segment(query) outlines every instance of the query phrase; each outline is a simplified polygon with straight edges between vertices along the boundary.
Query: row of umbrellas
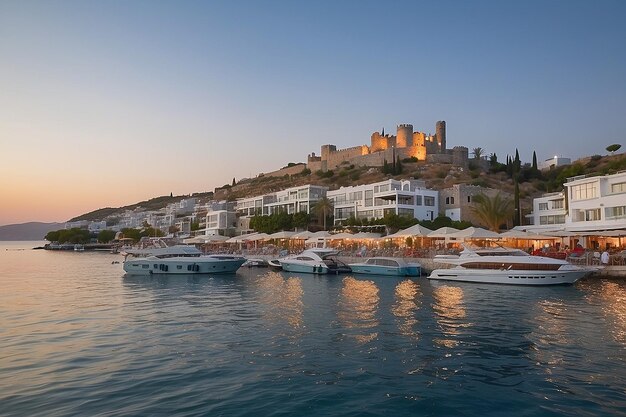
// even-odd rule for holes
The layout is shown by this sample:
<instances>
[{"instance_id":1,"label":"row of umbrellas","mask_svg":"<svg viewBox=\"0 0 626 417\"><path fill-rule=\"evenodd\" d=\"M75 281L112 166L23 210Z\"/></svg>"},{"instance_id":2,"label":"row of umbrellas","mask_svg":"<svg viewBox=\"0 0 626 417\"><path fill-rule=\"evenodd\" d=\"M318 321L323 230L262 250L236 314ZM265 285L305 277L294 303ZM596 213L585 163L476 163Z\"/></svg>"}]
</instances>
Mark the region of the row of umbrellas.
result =
<instances>
[{"instance_id":1,"label":"row of umbrellas","mask_svg":"<svg viewBox=\"0 0 626 417\"><path fill-rule=\"evenodd\" d=\"M384 237L386 239L414 237L423 237L439 239L502 239L506 238L511 239L546 240L562 237L598 234L598 232L578 232L556 231L544 235L515 229L500 233L477 227L471 227L461 230L450 227L443 227L433 231L418 224ZM322 240L333 240L352 239L356 240L367 239L378 239L382 236L377 233L361 232L354 234L344 232L336 234L331 234L326 231L314 232L298 232L282 231L273 234L257 233L237 236L231 238L219 235L199 236L185 240L185 243L235 243L254 242L278 239L303 240L310 242ZM624 236L626 231L609 231L602 232L602 236Z\"/></svg>"}]
</instances>

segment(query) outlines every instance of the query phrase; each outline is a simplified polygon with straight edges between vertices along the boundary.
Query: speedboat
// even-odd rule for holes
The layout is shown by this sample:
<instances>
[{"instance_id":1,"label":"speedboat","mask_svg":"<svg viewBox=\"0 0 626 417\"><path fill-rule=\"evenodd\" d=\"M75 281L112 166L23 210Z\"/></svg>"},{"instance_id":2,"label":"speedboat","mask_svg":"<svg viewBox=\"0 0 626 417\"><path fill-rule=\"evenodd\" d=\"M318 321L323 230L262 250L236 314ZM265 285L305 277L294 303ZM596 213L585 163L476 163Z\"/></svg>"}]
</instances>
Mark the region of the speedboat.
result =
<instances>
[{"instance_id":1,"label":"speedboat","mask_svg":"<svg viewBox=\"0 0 626 417\"><path fill-rule=\"evenodd\" d=\"M366 260L365 262L348 264L354 273L359 274L385 275L390 276L421 276L421 265L417 263L408 263L401 259L384 257L373 257Z\"/></svg>"},{"instance_id":2,"label":"speedboat","mask_svg":"<svg viewBox=\"0 0 626 417\"><path fill-rule=\"evenodd\" d=\"M180 245L175 246L134 251L128 250L123 265L124 271L131 275L170 274L204 274L235 273L247 259L243 257L231 255L203 255L201 251L193 246Z\"/></svg>"},{"instance_id":3,"label":"speedboat","mask_svg":"<svg viewBox=\"0 0 626 417\"><path fill-rule=\"evenodd\" d=\"M257 267L263 268L267 268L269 265L268 261L260 258L249 258L242 266L250 268Z\"/></svg>"},{"instance_id":4,"label":"speedboat","mask_svg":"<svg viewBox=\"0 0 626 417\"><path fill-rule=\"evenodd\" d=\"M427 279L522 285L545 285L572 284L592 271L571 264L564 260L540 256L530 255L522 250L500 247L494 248L472 249L467 247L458 255L439 255L434 258L434 262L449 264L454 266L447 269L434 269Z\"/></svg>"},{"instance_id":5,"label":"speedboat","mask_svg":"<svg viewBox=\"0 0 626 417\"><path fill-rule=\"evenodd\" d=\"M305 273L322 274L331 274L348 273L352 271L346 264L336 259L338 251L322 248L314 248L305 251L300 254L286 257L279 260L281 266L284 271Z\"/></svg>"}]
</instances>

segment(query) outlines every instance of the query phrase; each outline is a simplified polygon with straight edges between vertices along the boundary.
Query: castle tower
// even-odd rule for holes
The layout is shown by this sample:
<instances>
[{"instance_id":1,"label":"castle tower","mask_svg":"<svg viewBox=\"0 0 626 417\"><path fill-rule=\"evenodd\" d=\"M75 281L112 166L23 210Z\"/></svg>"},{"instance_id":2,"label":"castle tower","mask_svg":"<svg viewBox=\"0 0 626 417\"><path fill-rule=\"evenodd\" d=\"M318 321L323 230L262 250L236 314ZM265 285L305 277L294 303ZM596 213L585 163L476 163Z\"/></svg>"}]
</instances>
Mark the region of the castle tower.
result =
<instances>
[{"instance_id":1,"label":"castle tower","mask_svg":"<svg viewBox=\"0 0 626 417\"><path fill-rule=\"evenodd\" d=\"M404 148L409 147L413 145L413 126L410 124L401 124L397 126L396 147L400 148Z\"/></svg>"},{"instance_id":2,"label":"castle tower","mask_svg":"<svg viewBox=\"0 0 626 417\"><path fill-rule=\"evenodd\" d=\"M446 149L446 122L444 121L437 121L436 124L436 135L437 143L439 147L439 152L441 153L445 153Z\"/></svg>"},{"instance_id":3,"label":"castle tower","mask_svg":"<svg viewBox=\"0 0 626 417\"><path fill-rule=\"evenodd\" d=\"M384 135L384 128L383 130L383 134L382 135L377 132L374 132L371 136L371 151L373 152L382 150L387 149L388 145L388 139L389 138Z\"/></svg>"}]
</instances>

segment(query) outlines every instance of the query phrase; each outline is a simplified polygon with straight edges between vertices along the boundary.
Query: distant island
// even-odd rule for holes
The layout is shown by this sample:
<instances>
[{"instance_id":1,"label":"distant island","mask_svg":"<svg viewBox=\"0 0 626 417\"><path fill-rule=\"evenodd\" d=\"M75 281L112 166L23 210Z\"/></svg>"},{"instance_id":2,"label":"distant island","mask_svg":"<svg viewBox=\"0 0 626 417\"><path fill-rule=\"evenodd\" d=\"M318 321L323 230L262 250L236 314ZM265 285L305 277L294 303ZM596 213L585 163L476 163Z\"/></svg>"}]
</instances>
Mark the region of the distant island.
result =
<instances>
[{"instance_id":1,"label":"distant island","mask_svg":"<svg viewBox=\"0 0 626 417\"><path fill-rule=\"evenodd\" d=\"M0 241L25 241L44 240L44 236L49 232L55 230L60 229L64 227L64 223L54 223L32 222L28 222L28 223L0 226Z\"/></svg>"}]
</instances>

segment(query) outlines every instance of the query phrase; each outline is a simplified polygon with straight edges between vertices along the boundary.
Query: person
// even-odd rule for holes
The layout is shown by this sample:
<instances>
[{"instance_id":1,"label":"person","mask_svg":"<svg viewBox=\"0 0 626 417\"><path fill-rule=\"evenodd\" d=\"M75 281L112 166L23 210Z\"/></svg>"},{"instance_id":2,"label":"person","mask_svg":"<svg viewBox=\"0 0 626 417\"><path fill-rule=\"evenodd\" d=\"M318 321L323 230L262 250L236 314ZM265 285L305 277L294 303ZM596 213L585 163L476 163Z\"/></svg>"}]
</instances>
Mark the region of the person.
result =
<instances>
[{"instance_id":1,"label":"person","mask_svg":"<svg viewBox=\"0 0 626 417\"><path fill-rule=\"evenodd\" d=\"M600 257L601 264L605 266L608 265L609 261L609 254L607 250L605 248L605 250L601 255L601 259Z\"/></svg>"}]
</instances>

